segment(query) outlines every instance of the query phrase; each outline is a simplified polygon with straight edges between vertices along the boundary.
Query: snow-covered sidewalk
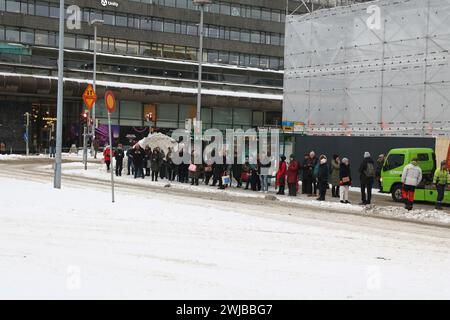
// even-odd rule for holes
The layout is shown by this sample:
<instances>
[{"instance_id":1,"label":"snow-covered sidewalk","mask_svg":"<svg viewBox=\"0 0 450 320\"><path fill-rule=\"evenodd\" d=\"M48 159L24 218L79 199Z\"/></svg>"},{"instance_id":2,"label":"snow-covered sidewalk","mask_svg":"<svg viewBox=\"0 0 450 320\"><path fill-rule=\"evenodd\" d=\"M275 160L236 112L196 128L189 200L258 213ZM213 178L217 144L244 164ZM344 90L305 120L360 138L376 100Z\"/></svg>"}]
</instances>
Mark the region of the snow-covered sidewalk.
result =
<instances>
[{"instance_id":1,"label":"snow-covered sidewalk","mask_svg":"<svg viewBox=\"0 0 450 320\"><path fill-rule=\"evenodd\" d=\"M450 287L442 284L450 282L450 241L443 229L430 230L425 227L411 225L379 220L359 226L300 217L282 220L259 206L251 207L230 203L225 207L223 203L142 192L133 195L118 191L119 202L111 204L109 191L66 187L55 191L50 184L4 178L0 178L1 209L0 216L0 298L79 298L232 299L369 298L450 298Z\"/></svg>"},{"instance_id":2,"label":"snow-covered sidewalk","mask_svg":"<svg viewBox=\"0 0 450 320\"><path fill-rule=\"evenodd\" d=\"M374 205L366 207L355 205L342 204L336 200L332 201L319 202L312 198L306 198L299 196L294 198L285 196L276 196L277 201L284 203L291 203L301 205L311 209L324 210L332 210L340 212L379 217L400 219L400 220L432 223L446 225L450 226L450 215L445 211L434 210L432 205L429 210L420 209L416 209L412 211L408 211L401 207L395 206L378 206ZM222 194L239 197L258 198L264 199L267 194L245 190L233 188L222 190L209 186L202 185L196 186L174 182L170 184L170 188L197 193L209 193ZM82 177L98 179L104 181L110 181L110 174L106 172L105 165L98 163L90 163L85 171L83 163L67 163L63 164L64 174L78 177ZM124 175L120 177L115 177L116 181L134 185L158 187L164 189L170 183L166 180L161 180L157 182L152 182L148 177L145 179L135 179L131 176ZM39 167L40 170L49 171L53 170L51 165ZM275 193L272 187L270 195L274 196Z\"/></svg>"}]
</instances>

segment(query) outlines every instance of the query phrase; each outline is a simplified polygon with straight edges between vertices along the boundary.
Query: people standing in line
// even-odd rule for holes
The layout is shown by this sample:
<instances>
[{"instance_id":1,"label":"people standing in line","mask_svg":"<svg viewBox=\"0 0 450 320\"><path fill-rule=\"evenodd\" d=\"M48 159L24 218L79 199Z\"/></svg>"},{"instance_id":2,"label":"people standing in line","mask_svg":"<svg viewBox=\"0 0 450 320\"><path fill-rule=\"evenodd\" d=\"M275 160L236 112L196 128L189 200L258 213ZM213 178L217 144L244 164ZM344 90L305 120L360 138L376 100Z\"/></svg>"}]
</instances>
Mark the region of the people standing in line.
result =
<instances>
[{"instance_id":1,"label":"people standing in line","mask_svg":"<svg viewBox=\"0 0 450 320\"><path fill-rule=\"evenodd\" d=\"M251 190L254 191L261 191L260 169L260 166L259 155L257 159L255 164L253 160L249 162L250 174L250 180Z\"/></svg>"},{"instance_id":2,"label":"people standing in line","mask_svg":"<svg viewBox=\"0 0 450 320\"><path fill-rule=\"evenodd\" d=\"M317 159L314 152L313 163L313 190L314 196L316 196L318 191L318 179L320 164L320 159Z\"/></svg>"},{"instance_id":3,"label":"people standing in line","mask_svg":"<svg viewBox=\"0 0 450 320\"><path fill-rule=\"evenodd\" d=\"M205 164L204 169L204 181L205 185L209 185L210 180L213 174L213 165L211 164Z\"/></svg>"},{"instance_id":4,"label":"people standing in line","mask_svg":"<svg viewBox=\"0 0 450 320\"><path fill-rule=\"evenodd\" d=\"M433 182L436 186L437 192L437 196L436 209L438 210L442 210L442 204L447 186L450 182L450 178L449 169L447 166L447 161L443 160L441 163L440 168L436 169L435 173L434 174Z\"/></svg>"},{"instance_id":5,"label":"people standing in line","mask_svg":"<svg viewBox=\"0 0 450 320\"><path fill-rule=\"evenodd\" d=\"M144 161L143 159L145 171L145 176L150 176L151 163L152 151L150 147L146 145L144 155Z\"/></svg>"},{"instance_id":6,"label":"people standing in line","mask_svg":"<svg viewBox=\"0 0 450 320\"><path fill-rule=\"evenodd\" d=\"M286 179L287 169L286 158L283 154L280 159L281 159L277 173L276 180L276 187L277 185L279 191L276 193L279 195L285 195L285 189Z\"/></svg>"},{"instance_id":7,"label":"people standing in line","mask_svg":"<svg viewBox=\"0 0 450 320\"><path fill-rule=\"evenodd\" d=\"M349 204L349 190L352 182L351 177L351 171L350 166L349 159L345 158L343 158L341 162L339 171L340 197L340 202L342 203Z\"/></svg>"},{"instance_id":8,"label":"people standing in line","mask_svg":"<svg viewBox=\"0 0 450 320\"><path fill-rule=\"evenodd\" d=\"M155 148L154 148L152 153L151 156L151 171L152 181L158 181L159 171L160 173L162 160L162 155L159 148L157 147Z\"/></svg>"},{"instance_id":9,"label":"people standing in line","mask_svg":"<svg viewBox=\"0 0 450 320\"><path fill-rule=\"evenodd\" d=\"M369 152L365 152L364 159L361 164L359 168L360 179L361 189L361 201L360 205L370 205L372 196L372 189L374 184L375 176L375 165L373 161Z\"/></svg>"},{"instance_id":10,"label":"people standing in line","mask_svg":"<svg viewBox=\"0 0 450 320\"><path fill-rule=\"evenodd\" d=\"M243 165L243 170L241 176L241 181L246 183L245 190L248 190L251 182L251 171L249 161L247 157L245 160L245 162Z\"/></svg>"},{"instance_id":11,"label":"people standing in line","mask_svg":"<svg viewBox=\"0 0 450 320\"><path fill-rule=\"evenodd\" d=\"M271 166L271 160L269 156L265 154L261 160L260 168L261 186L261 191L265 193L268 193L269 185L269 179L270 173L269 173Z\"/></svg>"},{"instance_id":12,"label":"people standing in line","mask_svg":"<svg viewBox=\"0 0 450 320\"><path fill-rule=\"evenodd\" d=\"M304 194L308 194L311 192L308 192L308 186L310 187L311 185L309 177L308 162L309 158L309 154L305 152L304 156L303 161L301 164L301 172L302 188L301 193Z\"/></svg>"},{"instance_id":13,"label":"people standing in line","mask_svg":"<svg viewBox=\"0 0 450 320\"><path fill-rule=\"evenodd\" d=\"M134 178L141 177L142 177L143 180L145 177L143 169L143 165L145 156L145 151L138 145L140 144L136 144L134 147L133 157L134 173Z\"/></svg>"},{"instance_id":14,"label":"people standing in line","mask_svg":"<svg viewBox=\"0 0 450 320\"><path fill-rule=\"evenodd\" d=\"M198 186L199 184L199 179L203 169L201 164L195 164L195 152L197 151L193 151L191 157L191 164L190 164L188 169L189 171L189 177L191 180L191 185L195 185Z\"/></svg>"},{"instance_id":15,"label":"people standing in line","mask_svg":"<svg viewBox=\"0 0 450 320\"><path fill-rule=\"evenodd\" d=\"M293 153L290 157L290 162L286 173L288 186L289 194L289 196L297 196L298 184L298 178L299 164L297 160L296 161L295 156Z\"/></svg>"},{"instance_id":16,"label":"people standing in line","mask_svg":"<svg viewBox=\"0 0 450 320\"><path fill-rule=\"evenodd\" d=\"M382 169L384 165L385 160L385 156L384 154L380 154L377 160L376 167L376 181L380 192L384 191L382 189L381 177Z\"/></svg>"},{"instance_id":17,"label":"people standing in line","mask_svg":"<svg viewBox=\"0 0 450 320\"><path fill-rule=\"evenodd\" d=\"M212 185L214 188L217 184L218 183L219 185L219 189L222 185L222 174L224 166L224 165L220 163L214 162L213 167L213 181Z\"/></svg>"},{"instance_id":18,"label":"people standing in line","mask_svg":"<svg viewBox=\"0 0 450 320\"><path fill-rule=\"evenodd\" d=\"M317 185L316 180L317 176L315 173L316 168L318 169L317 164L318 166L318 161L317 159L314 151L311 151L308 156L303 167L303 173L305 182L305 189L308 196L308 197L312 197L317 194Z\"/></svg>"},{"instance_id":19,"label":"people standing in line","mask_svg":"<svg viewBox=\"0 0 450 320\"><path fill-rule=\"evenodd\" d=\"M110 170L111 158L110 147L107 145L105 145L105 148L103 153L104 161L106 165L107 169L107 172L111 171Z\"/></svg>"},{"instance_id":20,"label":"people standing in line","mask_svg":"<svg viewBox=\"0 0 450 320\"><path fill-rule=\"evenodd\" d=\"M166 157L166 162L167 176L170 182L172 182L175 180L175 176L176 172L175 171L175 165L173 162L172 158L172 154L173 152L171 147L169 147L168 150Z\"/></svg>"},{"instance_id":21,"label":"people standing in line","mask_svg":"<svg viewBox=\"0 0 450 320\"><path fill-rule=\"evenodd\" d=\"M161 161L159 174L161 179L165 179L166 178L166 174L167 166L165 158L166 158L164 150L160 149L159 150L159 151L161 155Z\"/></svg>"},{"instance_id":22,"label":"people standing in line","mask_svg":"<svg viewBox=\"0 0 450 320\"><path fill-rule=\"evenodd\" d=\"M123 145L121 144L120 143L114 153L115 161L116 159L116 165L115 172L116 176L120 176L122 175L123 165L123 161L125 154L124 155Z\"/></svg>"},{"instance_id":23,"label":"people standing in line","mask_svg":"<svg viewBox=\"0 0 450 320\"><path fill-rule=\"evenodd\" d=\"M133 146L129 148L126 153L127 159L127 175L133 174L134 176L134 170L133 158L134 152L135 150Z\"/></svg>"},{"instance_id":24,"label":"people standing in line","mask_svg":"<svg viewBox=\"0 0 450 320\"><path fill-rule=\"evenodd\" d=\"M49 142L49 150L50 158L55 158L56 150L56 139L52 136Z\"/></svg>"},{"instance_id":25,"label":"people standing in line","mask_svg":"<svg viewBox=\"0 0 450 320\"><path fill-rule=\"evenodd\" d=\"M339 189L340 189L339 182L339 177L340 165L341 163L339 155L335 154L334 154L330 164L330 177L329 181L332 186L332 197L336 198L340 198L340 194Z\"/></svg>"},{"instance_id":26,"label":"people standing in line","mask_svg":"<svg viewBox=\"0 0 450 320\"><path fill-rule=\"evenodd\" d=\"M418 158L413 158L410 164L406 165L403 171L401 180L403 185L402 194L403 198L405 202L405 209L410 210L414 209L413 208L415 190L422 180L422 171L418 164Z\"/></svg>"},{"instance_id":27,"label":"people standing in line","mask_svg":"<svg viewBox=\"0 0 450 320\"><path fill-rule=\"evenodd\" d=\"M327 190L329 186L328 182L329 176L329 169L327 163L327 159L325 155L321 155L319 159L319 166L317 176L317 185L319 193L319 197L316 199L319 201L325 201L326 195Z\"/></svg>"},{"instance_id":28,"label":"people standing in line","mask_svg":"<svg viewBox=\"0 0 450 320\"><path fill-rule=\"evenodd\" d=\"M235 153L234 157L234 161L232 165L231 164L231 169L233 177L236 180L237 184L237 188L241 188L242 186L242 180L241 178L243 170L243 164L239 163L238 162L238 157L236 153Z\"/></svg>"}]
</instances>

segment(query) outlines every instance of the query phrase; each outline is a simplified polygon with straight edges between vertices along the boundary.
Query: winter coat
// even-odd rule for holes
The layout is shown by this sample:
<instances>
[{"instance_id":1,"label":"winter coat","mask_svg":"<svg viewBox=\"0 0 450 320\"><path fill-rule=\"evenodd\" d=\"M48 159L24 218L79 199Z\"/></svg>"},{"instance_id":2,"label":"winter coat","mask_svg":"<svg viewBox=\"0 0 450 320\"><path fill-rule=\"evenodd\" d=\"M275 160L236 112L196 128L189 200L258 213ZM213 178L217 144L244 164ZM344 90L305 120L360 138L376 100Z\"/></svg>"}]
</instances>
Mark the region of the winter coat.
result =
<instances>
[{"instance_id":1,"label":"winter coat","mask_svg":"<svg viewBox=\"0 0 450 320\"><path fill-rule=\"evenodd\" d=\"M297 184L298 182L298 176L299 164L297 160L292 160L289 165L287 172L287 180L288 184Z\"/></svg>"},{"instance_id":2,"label":"winter coat","mask_svg":"<svg viewBox=\"0 0 450 320\"><path fill-rule=\"evenodd\" d=\"M330 178L329 180L330 184L334 185L335 186L339 185L339 181L340 181L339 177L340 165L337 161L333 159L331 162L330 169Z\"/></svg>"},{"instance_id":3,"label":"winter coat","mask_svg":"<svg viewBox=\"0 0 450 320\"><path fill-rule=\"evenodd\" d=\"M276 181L276 185L279 186L284 186L286 182L287 166L287 165L285 161L281 161L279 164L279 168L277 172Z\"/></svg>"},{"instance_id":4,"label":"winter coat","mask_svg":"<svg viewBox=\"0 0 450 320\"><path fill-rule=\"evenodd\" d=\"M319 167L317 178L319 183L322 184L326 184L328 183L329 175L329 171L327 163L323 163L325 164L320 164Z\"/></svg>"},{"instance_id":5,"label":"winter coat","mask_svg":"<svg viewBox=\"0 0 450 320\"><path fill-rule=\"evenodd\" d=\"M242 164L238 164L238 159L236 156L234 159L234 164L232 166L232 173L234 178L239 179L240 179L241 175L243 171L243 166Z\"/></svg>"},{"instance_id":6,"label":"winter coat","mask_svg":"<svg viewBox=\"0 0 450 320\"><path fill-rule=\"evenodd\" d=\"M350 165L347 165L343 163L341 163L339 171L339 180L341 181L345 178L347 177L350 178L350 181L348 182L344 182L341 184L345 186L349 186L351 185L351 174Z\"/></svg>"},{"instance_id":7,"label":"winter coat","mask_svg":"<svg viewBox=\"0 0 450 320\"><path fill-rule=\"evenodd\" d=\"M367 183L371 180L373 181L374 177L367 177L366 174L367 164L370 163L374 166L374 170L375 169L375 165L373 160L370 158L365 158L361 164L359 170L358 170L360 174L360 180L362 184L366 184Z\"/></svg>"},{"instance_id":8,"label":"winter coat","mask_svg":"<svg viewBox=\"0 0 450 320\"><path fill-rule=\"evenodd\" d=\"M422 180L422 172L421 168L410 163L404 169L402 175L402 183L406 185L412 186L416 186L419 185Z\"/></svg>"},{"instance_id":9,"label":"winter coat","mask_svg":"<svg viewBox=\"0 0 450 320\"><path fill-rule=\"evenodd\" d=\"M202 164L198 164L200 165L196 165L196 171L189 171L189 178L195 179L199 179L202 173L203 173L204 167Z\"/></svg>"},{"instance_id":10,"label":"winter coat","mask_svg":"<svg viewBox=\"0 0 450 320\"><path fill-rule=\"evenodd\" d=\"M105 149L103 153L103 156L105 161L111 161L110 152L110 148L109 147L105 148Z\"/></svg>"},{"instance_id":11,"label":"winter coat","mask_svg":"<svg viewBox=\"0 0 450 320\"><path fill-rule=\"evenodd\" d=\"M381 175L382 169L384 165L384 159L382 162L379 158L377 161L376 172L376 176L377 178L381 177Z\"/></svg>"},{"instance_id":12,"label":"winter coat","mask_svg":"<svg viewBox=\"0 0 450 320\"><path fill-rule=\"evenodd\" d=\"M56 148L56 140L53 138L51 139L49 144L51 148Z\"/></svg>"},{"instance_id":13,"label":"winter coat","mask_svg":"<svg viewBox=\"0 0 450 320\"><path fill-rule=\"evenodd\" d=\"M162 163L163 158L161 152L155 151L153 151L150 157L151 163L151 170L154 171L160 171Z\"/></svg>"},{"instance_id":14,"label":"winter coat","mask_svg":"<svg viewBox=\"0 0 450 320\"><path fill-rule=\"evenodd\" d=\"M133 148L129 148L126 153L127 157L128 157L128 161L132 161L134 152L134 149Z\"/></svg>"},{"instance_id":15,"label":"winter coat","mask_svg":"<svg viewBox=\"0 0 450 320\"><path fill-rule=\"evenodd\" d=\"M144 159L144 150L141 148L137 149L136 149L132 152L133 158L133 163L136 169L142 167Z\"/></svg>"},{"instance_id":16,"label":"winter coat","mask_svg":"<svg viewBox=\"0 0 450 320\"><path fill-rule=\"evenodd\" d=\"M115 160L118 162L122 162L124 158L125 154L124 156L124 150L120 148L118 148L114 153Z\"/></svg>"},{"instance_id":17,"label":"winter coat","mask_svg":"<svg viewBox=\"0 0 450 320\"><path fill-rule=\"evenodd\" d=\"M437 169L435 172L433 182L434 184L445 185L450 184L450 178L449 171L445 169Z\"/></svg>"}]
</instances>

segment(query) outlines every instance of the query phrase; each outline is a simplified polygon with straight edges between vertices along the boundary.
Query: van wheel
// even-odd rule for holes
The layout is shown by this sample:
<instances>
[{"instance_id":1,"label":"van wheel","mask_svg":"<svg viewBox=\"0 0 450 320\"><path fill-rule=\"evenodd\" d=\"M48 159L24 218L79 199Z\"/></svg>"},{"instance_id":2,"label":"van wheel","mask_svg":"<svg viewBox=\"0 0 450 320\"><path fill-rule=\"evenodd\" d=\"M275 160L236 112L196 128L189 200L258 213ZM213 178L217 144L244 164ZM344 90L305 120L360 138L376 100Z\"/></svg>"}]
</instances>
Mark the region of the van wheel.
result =
<instances>
[{"instance_id":1,"label":"van wheel","mask_svg":"<svg viewBox=\"0 0 450 320\"><path fill-rule=\"evenodd\" d=\"M396 202L401 202L403 201L402 192L402 185L396 184L398 185L393 186L391 193L392 195L392 199Z\"/></svg>"}]
</instances>

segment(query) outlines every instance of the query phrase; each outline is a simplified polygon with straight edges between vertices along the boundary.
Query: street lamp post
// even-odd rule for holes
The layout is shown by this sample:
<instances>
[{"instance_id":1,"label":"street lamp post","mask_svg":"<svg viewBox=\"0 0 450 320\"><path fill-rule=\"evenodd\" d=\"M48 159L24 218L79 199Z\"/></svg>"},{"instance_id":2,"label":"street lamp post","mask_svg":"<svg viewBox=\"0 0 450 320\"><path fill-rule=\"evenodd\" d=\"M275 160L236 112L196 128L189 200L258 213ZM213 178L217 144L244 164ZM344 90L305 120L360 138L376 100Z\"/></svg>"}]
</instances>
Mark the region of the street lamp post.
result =
<instances>
[{"instance_id":1,"label":"street lamp post","mask_svg":"<svg viewBox=\"0 0 450 320\"><path fill-rule=\"evenodd\" d=\"M204 30L203 26L204 22L204 11L205 5L208 5L212 3L212 0L193 0L193 4L200 6L200 18L199 33L200 37L199 42L199 49L198 62L199 66L198 71L198 86L197 107L196 120L199 121L201 120L201 101L202 79L202 73L203 51L203 44Z\"/></svg>"},{"instance_id":2,"label":"street lamp post","mask_svg":"<svg viewBox=\"0 0 450 320\"><path fill-rule=\"evenodd\" d=\"M57 103L57 118L56 141L56 149L54 179L54 188L61 189L61 173L62 151L62 132L63 110L63 96L64 56L64 31L65 13L64 0L60 0L59 21L59 40L58 63L58 70Z\"/></svg>"},{"instance_id":3,"label":"street lamp post","mask_svg":"<svg viewBox=\"0 0 450 320\"><path fill-rule=\"evenodd\" d=\"M96 91L96 76L97 54L97 26L103 24L105 20L95 19L91 21L90 20L89 24L94 26L94 47L93 68L93 87L95 93ZM92 109L92 133L91 131L92 136L92 140L91 149L95 148L94 147L93 143L95 138L96 122L96 103L94 103Z\"/></svg>"}]
</instances>

